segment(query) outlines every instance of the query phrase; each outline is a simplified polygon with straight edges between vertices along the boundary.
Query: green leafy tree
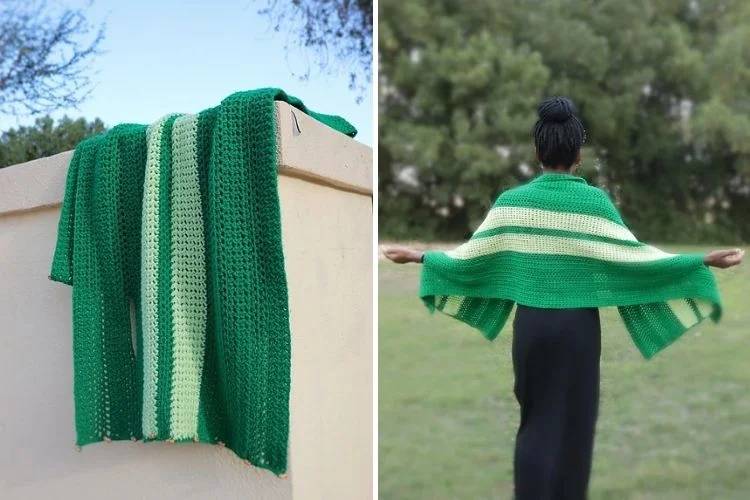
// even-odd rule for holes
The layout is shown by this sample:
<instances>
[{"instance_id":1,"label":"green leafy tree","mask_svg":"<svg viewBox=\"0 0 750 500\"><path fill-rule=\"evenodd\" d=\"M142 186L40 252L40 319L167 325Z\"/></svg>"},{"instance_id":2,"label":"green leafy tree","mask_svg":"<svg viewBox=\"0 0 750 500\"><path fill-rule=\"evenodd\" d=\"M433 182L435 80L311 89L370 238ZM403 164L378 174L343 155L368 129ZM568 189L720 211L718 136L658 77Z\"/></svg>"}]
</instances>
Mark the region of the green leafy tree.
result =
<instances>
[{"instance_id":1,"label":"green leafy tree","mask_svg":"<svg viewBox=\"0 0 750 500\"><path fill-rule=\"evenodd\" d=\"M537 102L550 95L565 94L576 100L588 134L581 174L610 191L638 236L661 241L750 239L750 228L740 215L750 208L748 160L750 107L749 90L750 27L746 2L716 1L522 0L462 2L447 0L382 1L380 24L380 223L386 235L397 237L459 238L468 236L499 192L531 177L536 172L531 134Z\"/></svg>"},{"instance_id":2,"label":"green leafy tree","mask_svg":"<svg viewBox=\"0 0 750 500\"><path fill-rule=\"evenodd\" d=\"M74 120L65 116L56 123L51 117L45 116L36 120L33 126L23 126L16 129L11 129L0 134L0 168L52 155L73 149L79 142L88 137L102 133L107 129L99 118L89 122L82 118Z\"/></svg>"},{"instance_id":3,"label":"green leafy tree","mask_svg":"<svg viewBox=\"0 0 750 500\"><path fill-rule=\"evenodd\" d=\"M526 175L522 166L531 153L528 122L533 118L535 104L550 77L539 54L513 42L509 25L505 30L497 1L481 0L471 3L421 0L402 2L388 0L381 3L379 45L381 70L379 116L380 161L378 167L379 178L381 227L386 234L402 237L412 235L436 235L449 238L462 237L477 223L500 190L516 184Z\"/></svg>"}]
</instances>

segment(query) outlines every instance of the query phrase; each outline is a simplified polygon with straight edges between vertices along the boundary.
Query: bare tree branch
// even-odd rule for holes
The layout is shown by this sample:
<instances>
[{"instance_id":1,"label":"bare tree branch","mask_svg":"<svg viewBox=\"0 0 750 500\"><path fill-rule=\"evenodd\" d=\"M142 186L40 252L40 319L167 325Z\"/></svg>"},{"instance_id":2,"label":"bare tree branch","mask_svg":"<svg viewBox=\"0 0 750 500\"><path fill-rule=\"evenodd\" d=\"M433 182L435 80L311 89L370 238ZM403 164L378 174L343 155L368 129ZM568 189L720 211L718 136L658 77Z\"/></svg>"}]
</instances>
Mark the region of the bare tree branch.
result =
<instances>
[{"instance_id":1,"label":"bare tree branch","mask_svg":"<svg viewBox=\"0 0 750 500\"><path fill-rule=\"evenodd\" d=\"M311 50L318 57L319 67L330 72L335 71L330 62L335 61L350 74L350 89L359 92L358 102L362 100L366 87L372 81L373 5L372 0L262 0L266 6L258 12L272 19L275 31L289 30L294 40L291 45ZM301 75L303 79L309 78L310 70Z\"/></svg>"},{"instance_id":2,"label":"bare tree branch","mask_svg":"<svg viewBox=\"0 0 750 500\"><path fill-rule=\"evenodd\" d=\"M104 37L104 25L93 26L88 23L83 11L79 9L52 9L46 0L0 0L0 114L14 115L47 113L63 108L75 107L87 98L91 90L91 82L88 72L89 61L99 53L99 46Z\"/></svg>"}]
</instances>

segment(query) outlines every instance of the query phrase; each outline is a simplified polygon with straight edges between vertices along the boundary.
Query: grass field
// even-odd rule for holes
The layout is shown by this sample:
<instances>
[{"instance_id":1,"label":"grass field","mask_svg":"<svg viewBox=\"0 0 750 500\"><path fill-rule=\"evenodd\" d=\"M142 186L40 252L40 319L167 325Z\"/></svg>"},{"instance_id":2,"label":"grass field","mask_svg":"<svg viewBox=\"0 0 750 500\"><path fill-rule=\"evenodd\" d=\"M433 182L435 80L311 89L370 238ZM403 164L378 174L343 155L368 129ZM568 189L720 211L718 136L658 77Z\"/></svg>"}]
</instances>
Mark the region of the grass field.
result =
<instances>
[{"instance_id":1,"label":"grass field","mask_svg":"<svg viewBox=\"0 0 750 500\"><path fill-rule=\"evenodd\" d=\"M603 310L602 396L590 496L591 500L745 500L750 499L750 262L734 270L716 271L725 305L725 315L719 326L707 322L687 334L650 362L642 360L613 308ZM519 410L511 392L513 383L510 353L512 331L508 322L499 339L490 344L477 332L443 315L430 316L417 297L419 270L418 265L398 266L382 261L379 271L379 493L381 499L411 500L474 499L510 499L512 490L512 455Z\"/></svg>"}]
</instances>

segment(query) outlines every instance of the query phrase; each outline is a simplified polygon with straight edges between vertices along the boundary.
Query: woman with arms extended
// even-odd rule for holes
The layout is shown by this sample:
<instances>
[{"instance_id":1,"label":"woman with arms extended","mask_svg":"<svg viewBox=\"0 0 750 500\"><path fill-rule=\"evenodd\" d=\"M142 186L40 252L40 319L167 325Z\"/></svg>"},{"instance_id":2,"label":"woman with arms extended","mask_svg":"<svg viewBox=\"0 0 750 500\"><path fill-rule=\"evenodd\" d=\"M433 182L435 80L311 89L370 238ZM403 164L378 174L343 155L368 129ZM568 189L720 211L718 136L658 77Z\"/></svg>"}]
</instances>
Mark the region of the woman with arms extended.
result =
<instances>
[{"instance_id":1,"label":"woman with arms extended","mask_svg":"<svg viewBox=\"0 0 750 500\"><path fill-rule=\"evenodd\" d=\"M431 311L438 310L480 330L490 341L498 335L516 303L512 352L516 397L522 410L514 457L515 492L517 500L582 500L586 498L592 461L595 428L598 411L601 336L598 307L616 306L634 342L645 358L651 358L705 318L718 322L723 310L714 278L707 266L726 268L739 264L745 253L739 249L714 251L708 254L670 254L638 241L629 231L607 194L572 173L578 164L585 133L571 100L557 96L540 104L533 137L543 173L526 184L502 193L486 218L467 243L449 252L421 252L400 246L384 249L385 256L396 263L423 262L420 296Z\"/></svg>"}]
</instances>

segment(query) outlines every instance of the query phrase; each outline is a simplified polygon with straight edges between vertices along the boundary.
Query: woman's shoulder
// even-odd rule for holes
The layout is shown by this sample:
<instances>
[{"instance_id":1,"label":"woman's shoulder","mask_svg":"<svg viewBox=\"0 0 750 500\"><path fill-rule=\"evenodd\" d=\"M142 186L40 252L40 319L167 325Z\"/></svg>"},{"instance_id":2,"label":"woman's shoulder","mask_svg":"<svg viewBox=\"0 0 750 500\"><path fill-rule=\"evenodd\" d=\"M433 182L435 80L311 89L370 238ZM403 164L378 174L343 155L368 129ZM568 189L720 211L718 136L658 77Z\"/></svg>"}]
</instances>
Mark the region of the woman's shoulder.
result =
<instances>
[{"instance_id":1,"label":"woman's shoulder","mask_svg":"<svg viewBox=\"0 0 750 500\"><path fill-rule=\"evenodd\" d=\"M591 194L592 202L596 204L598 210L602 212L601 216L618 223L623 224L622 218L610 193L599 187L591 185L587 186Z\"/></svg>"}]
</instances>

